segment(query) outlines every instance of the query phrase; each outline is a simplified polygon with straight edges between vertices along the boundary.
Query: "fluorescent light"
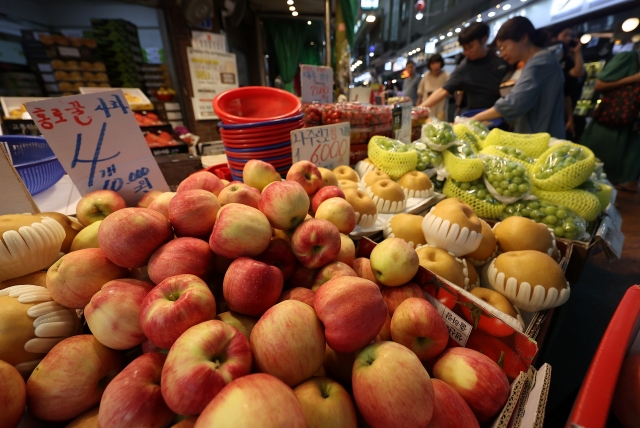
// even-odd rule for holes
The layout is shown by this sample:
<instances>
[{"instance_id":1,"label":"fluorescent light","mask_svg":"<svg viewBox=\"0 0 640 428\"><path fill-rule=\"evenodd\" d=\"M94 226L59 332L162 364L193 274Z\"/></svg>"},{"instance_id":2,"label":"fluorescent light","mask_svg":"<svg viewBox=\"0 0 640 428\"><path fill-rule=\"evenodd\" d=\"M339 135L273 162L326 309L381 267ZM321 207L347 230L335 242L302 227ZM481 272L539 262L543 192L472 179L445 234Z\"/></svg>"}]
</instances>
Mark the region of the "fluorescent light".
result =
<instances>
[{"instance_id":1,"label":"fluorescent light","mask_svg":"<svg viewBox=\"0 0 640 428\"><path fill-rule=\"evenodd\" d=\"M421 51L421 48L417 47L419 48L416 48L416 51L419 51L417 52Z\"/></svg>"},{"instance_id":2,"label":"fluorescent light","mask_svg":"<svg viewBox=\"0 0 640 428\"><path fill-rule=\"evenodd\" d=\"M479 14L478 13L477 18L481 18L482 16L483 15Z\"/></svg>"},{"instance_id":3,"label":"fluorescent light","mask_svg":"<svg viewBox=\"0 0 640 428\"><path fill-rule=\"evenodd\" d=\"M500 4L497 4L496 7L497 8L499 9L501 6Z\"/></svg>"},{"instance_id":4,"label":"fluorescent light","mask_svg":"<svg viewBox=\"0 0 640 428\"><path fill-rule=\"evenodd\" d=\"M519 0L522 2L526 2L528 0Z\"/></svg>"},{"instance_id":5,"label":"fluorescent light","mask_svg":"<svg viewBox=\"0 0 640 428\"><path fill-rule=\"evenodd\" d=\"M590 42L592 38L591 34L585 34L580 37L580 41L582 44L586 44Z\"/></svg>"},{"instance_id":6,"label":"fluorescent light","mask_svg":"<svg viewBox=\"0 0 640 428\"><path fill-rule=\"evenodd\" d=\"M266 58L264 59L268 59L269 57L269 56L267 53L264 57Z\"/></svg>"},{"instance_id":7,"label":"fluorescent light","mask_svg":"<svg viewBox=\"0 0 640 428\"><path fill-rule=\"evenodd\" d=\"M456 34L457 33L460 33L461 32L461 28L459 27L455 29Z\"/></svg>"},{"instance_id":8,"label":"fluorescent light","mask_svg":"<svg viewBox=\"0 0 640 428\"><path fill-rule=\"evenodd\" d=\"M454 33L450 31L447 33L447 37L451 37L453 34Z\"/></svg>"},{"instance_id":9,"label":"fluorescent light","mask_svg":"<svg viewBox=\"0 0 640 428\"><path fill-rule=\"evenodd\" d=\"M288 0L287 3L289 5L293 5L294 3L294 1L292 0Z\"/></svg>"},{"instance_id":10,"label":"fluorescent light","mask_svg":"<svg viewBox=\"0 0 640 428\"><path fill-rule=\"evenodd\" d=\"M392 81L393 84L397 83L397 81L398 80L394 79Z\"/></svg>"},{"instance_id":11,"label":"fluorescent light","mask_svg":"<svg viewBox=\"0 0 640 428\"><path fill-rule=\"evenodd\" d=\"M313 40L311 43L310 41L310 45L313 46L314 44Z\"/></svg>"},{"instance_id":12,"label":"fluorescent light","mask_svg":"<svg viewBox=\"0 0 640 428\"><path fill-rule=\"evenodd\" d=\"M295 6L290 6L289 9L291 11L295 11L296 10Z\"/></svg>"},{"instance_id":13,"label":"fluorescent light","mask_svg":"<svg viewBox=\"0 0 640 428\"><path fill-rule=\"evenodd\" d=\"M298 12L297 11L293 11L292 14L293 17L298 16Z\"/></svg>"},{"instance_id":14,"label":"fluorescent light","mask_svg":"<svg viewBox=\"0 0 640 428\"><path fill-rule=\"evenodd\" d=\"M445 38L445 36L444 35L440 35L439 39L440 37L440 40L444 40Z\"/></svg>"},{"instance_id":15,"label":"fluorescent light","mask_svg":"<svg viewBox=\"0 0 640 428\"><path fill-rule=\"evenodd\" d=\"M511 6L510 4L507 4L503 6L503 10L507 11L508 10L512 7Z\"/></svg>"},{"instance_id":16,"label":"fluorescent light","mask_svg":"<svg viewBox=\"0 0 640 428\"><path fill-rule=\"evenodd\" d=\"M622 30L625 32L630 32L636 29L640 24L640 19L636 17L632 17L634 18L629 18L623 22L622 26Z\"/></svg>"},{"instance_id":17,"label":"fluorescent light","mask_svg":"<svg viewBox=\"0 0 640 428\"><path fill-rule=\"evenodd\" d=\"M421 20L423 17L423 13L421 12L417 12L415 16L416 20Z\"/></svg>"},{"instance_id":18,"label":"fluorescent light","mask_svg":"<svg viewBox=\"0 0 640 428\"><path fill-rule=\"evenodd\" d=\"M323 46L326 45L326 41L323 41Z\"/></svg>"},{"instance_id":19,"label":"fluorescent light","mask_svg":"<svg viewBox=\"0 0 640 428\"><path fill-rule=\"evenodd\" d=\"M370 52L369 55L369 57L373 57L374 56L374 52Z\"/></svg>"},{"instance_id":20,"label":"fluorescent light","mask_svg":"<svg viewBox=\"0 0 640 428\"><path fill-rule=\"evenodd\" d=\"M312 22L311 21L307 21L308 26L309 25L312 25Z\"/></svg>"},{"instance_id":21,"label":"fluorescent light","mask_svg":"<svg viewBox=\"0 0 640 428\"><path fill-rule=\"evenodd\" d=\"M488 17L492 17L496 15L497 14L493 11L488 13Z\"/></svg>"},{"instance_id":22,"label":"fluorescent light","mask_svg":"<svg viewBox=\"0 0 640 428\"><path fill-rule=\"evenodd\" d=\"M376 18L376 16L374 15L367 15L366 20L366 22L372 23L375 22Z\"/></svg>"},{"instance_id":23,"label":"fluorescent light","mask_svg":"<svg viewBox=\"0 0 640 428\"><path fill-rule=\"evenodd\" d=\"M635 43L640 42L640 34L638 34L634 35L631 39L631 41Z\"/></svg>"}]
</instances>

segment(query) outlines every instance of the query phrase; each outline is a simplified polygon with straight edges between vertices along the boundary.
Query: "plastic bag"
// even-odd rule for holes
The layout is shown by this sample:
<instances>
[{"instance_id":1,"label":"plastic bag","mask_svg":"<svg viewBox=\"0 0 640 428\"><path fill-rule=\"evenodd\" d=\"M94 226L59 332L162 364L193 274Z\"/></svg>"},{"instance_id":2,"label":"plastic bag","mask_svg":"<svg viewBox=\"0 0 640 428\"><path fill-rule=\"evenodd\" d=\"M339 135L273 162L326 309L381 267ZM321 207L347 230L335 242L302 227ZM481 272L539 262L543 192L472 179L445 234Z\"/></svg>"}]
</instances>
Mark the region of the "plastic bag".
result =
<instances>
[{"instance_id":1,"label":"plastic bag","mask_svg":"<svg viewBox=\"0 0 640 428\"><path fill-rule=\"evenodd\" d=\"M443 194L450 198L457 198L469 205L478 216L484 218L499 219L501 214L504 209L505 205L498 201L487 189L482 179L478 179L470 182L460 182L450 177L445 183L443 190Z\"/></svg>"},{"instance_id":2,"label":"plastic bag","mask_svg":"<svg viewBox=\"0 0 640 428\"><path fill-rule=\"evenodd\" d=\"M458 140L456 145L449 148L442 152L444 160L444 164L453 179L464 182L469 182L481 178L483 171L483 162L478 156L473 147L468 141L462 141Z\"/></svg>"},{"instance_id":3,"label":"plastic bag","mask_svg":"<svg viewBox=\"0 0 640 428\"><path fill-rule=\"evenodd\" d=\"M388 174L393 180L397 180L407 173L415 170L417 165L418 157L417 152L411 147L397 140L386 137L378 136L373 136L368 143L368 156L374 165L382 171Z\"/></svg>"},{"instance_id":4,"label":"plastic bag","mask_svg":"<svg viewBox=\"0 0 640 428\"><path fill-rule=\"evenodd\" d=\"M422 127L421 140L432 149L438 151L443 151L452 146L457 145L456 141L457 137L450 123L433 120L432 122L426 124Z\"/></svg>"},{"instance_id":5,"label":"plastic bag","mask_svg":"<svg viewBox=\"0 0 640 428\"><path fill-rule=\"evenodd\" d=\"M587 191L579 189L573 189L558 191L547 191L535 188L531 192L539 199L548 202L566 206L575 213L583 218L588 222L594 221L600 213L602 209L600 201L596 195Z\"/></svg>"},{"instance_id":6,"label":"plastic bag","mask_svg":"<svg viewBox=\"0 0 640 428\"><path fill-rule=\"evenodd\" d=\"M454 123L457 125L459 124L465 126L476 136L483 141L489 133L488 127L483 123L477 120L460 116L458 116L454 119Z\"/></svg>"},{"instance_id":7,"label":"plastic bag","mask_svg":"<svg viewBox=\"0 0 640 428\"><path fill-rule=\"evenodd\" d=\"M548 228L552 229L556 237L574 240L583 240L586 236L586 221L567 207L540 200L533 200L529 201L520 201L513 204L506 205L500 219L502 220L508 217L516 215L528 218L537 222L545 224Z\"/></svg>"},{"instance_id":8,"label":"plastic bag","mask_svg":"<svg viewBox=\"0 0 640 428\"><path fill-rule=\"evenodd\" d=\"M587 147L567 142L553 146L546 150L536 162L532 172L532 183L539 189L551 191L556 191L573 189L583 183L590 177L594 170L595 166L595 157L591 151Z\"/></svg>"},{"instance_id":9,"label":"plastic bag","mask_svg":"<svg viewBox=\"0 0 640 428\"><path fill-rule=\"evenodd\" d=\"M483 179L486 186L490 193L499 201L506 204L510 204L528 196L531 186L527 171L521 163L507 159L494 156L485 155L481 155L484 165L484 175Z\"/></svg>"},{"instance_id":10,"label":"plastic bag","mask_svg":"<svg viewBox=\"0 0 640 428\"><path fill-rule=\"evenodd\" d=\"M601 205L601 211L605 210L609 204L611 200L612 188L611 186L597 179L595 171L590 178L577 188L594 194L599 200Z\"/></svg>"},{"instance_id":11,"label":"plastic bag","mask_svg":"<svg viewBox=\"0 0 640 428\"><path fill-rule=\"evenodd\" d=\"M488 146L479 153L482 155L484 154L498 157L521 163L527 170L529 173L532 169L536 161L521 150L513 147L503 146Z\"/></svg>"},{"instance_id":12,"label":"plastic bag","mask_svg":"<svg viewBox=\"0 0 640 428\"><path fill-rule=\"evenodd\" d=\"M505 131L498 128L492 129L484 140L480 142L483 149L490 146L505 146L518 148L532 158L536 159L548 149L548 143L550 139L550 134L546 133L528 134L522 134Z\"/></svg>"},{"instance_id":13,"label":"plastic bag","mask_svg":"<svg viewBox=\"0 0 640 428\"><path fill-rule=\"evenodd\" d=\"M437 151L433 150L424 143L418 141L414 141L409 147L416 151L418 155L418 159L416 167L417 171L424 171L427 169L433 169L443 164L443 158L442 153Z\"/></svg>"}]
</instances>

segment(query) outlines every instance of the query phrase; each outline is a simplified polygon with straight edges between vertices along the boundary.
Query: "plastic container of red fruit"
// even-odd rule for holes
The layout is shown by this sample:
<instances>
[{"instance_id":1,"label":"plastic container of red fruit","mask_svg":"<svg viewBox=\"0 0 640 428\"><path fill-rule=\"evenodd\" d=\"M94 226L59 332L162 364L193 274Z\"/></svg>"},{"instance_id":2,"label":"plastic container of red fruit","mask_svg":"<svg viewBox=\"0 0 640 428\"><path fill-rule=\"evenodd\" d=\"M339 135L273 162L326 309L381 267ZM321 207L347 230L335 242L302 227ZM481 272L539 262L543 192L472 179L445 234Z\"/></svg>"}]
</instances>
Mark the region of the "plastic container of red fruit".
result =
<instances>
[{"instance_id":1,"label":"plastic container of red fruit","mask_svg":"<svg viewBox=\"0 0 640 428\"><path fill-rule=\"evenodd\" d=\"M257 86L250 86L225 91L214 98L213 107L216 114L225 124L244 124L269 121L286 118L299 114L301 105L300 101L294 94L276 88Z\"/></svg>"}]
</instances>

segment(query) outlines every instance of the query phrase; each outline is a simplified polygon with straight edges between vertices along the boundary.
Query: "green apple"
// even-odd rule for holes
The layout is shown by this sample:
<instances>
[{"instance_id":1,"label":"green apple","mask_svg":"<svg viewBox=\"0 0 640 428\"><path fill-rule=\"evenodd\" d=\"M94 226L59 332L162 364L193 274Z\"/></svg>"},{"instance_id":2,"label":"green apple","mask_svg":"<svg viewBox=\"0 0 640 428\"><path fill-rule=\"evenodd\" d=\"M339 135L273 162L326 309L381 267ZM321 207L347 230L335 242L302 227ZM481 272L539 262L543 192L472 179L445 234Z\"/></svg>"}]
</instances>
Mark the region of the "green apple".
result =
<instances>
[{"instance_id":1,"label":"green apple","mask_svg":"<svg viewBox=\"0 0 640 428\"><path fill-rule=\"evenodd\" d=\"M381 283L388 286L399 286L408 282L414 277L418 270L419 266L419 259L417 254L413 247L400 238L390 238L383 241L375 247L370 256L371 269L377 280Z\"/></svg>"},{"instance_id":2,"label":"green apple","mask_svg":"<svg viewBox=\"0 0 640 428\"><path fill-rule=\"evenodd\" d=\"M98 239L98 229L103 220L98 220L81 230L76 236L72 242L70 249L71 252L83 249L90 248L99 248Z\"/></svg>"}]
</instances>

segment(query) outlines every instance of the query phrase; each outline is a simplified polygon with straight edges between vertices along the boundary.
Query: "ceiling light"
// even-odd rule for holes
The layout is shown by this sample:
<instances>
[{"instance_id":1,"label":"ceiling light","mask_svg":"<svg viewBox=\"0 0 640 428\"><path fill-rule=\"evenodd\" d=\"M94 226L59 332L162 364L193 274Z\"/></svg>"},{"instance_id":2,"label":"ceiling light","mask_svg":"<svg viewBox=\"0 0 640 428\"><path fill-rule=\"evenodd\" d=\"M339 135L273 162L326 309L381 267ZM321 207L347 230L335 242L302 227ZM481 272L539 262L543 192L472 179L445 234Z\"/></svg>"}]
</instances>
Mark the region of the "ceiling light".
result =
<instances>
[{"instance_id":1,"label":"ceiling light","mask_svg":"<svg viewBox=\"0 0 640 428\"><path fill-rule=\"evenodd\" d=\"M481 18L482 16L483 15L479 14L478 13L477 18Z\"/></svg>"},{"instance_id":2,"label":"ceiling light","mask_svg":"<svg viewBox=\"0 0 640 428\"><path fill-rule=\"evenodd\" d=\"M528 0L519 0L522 2L526 2Z\"/></svg>"},{"instance_id":3,"label":"ceiling light","mask_svg":"<svg viewBox=\"0 0 640 428\"><path fill-rule=\"evenodd\" d=\"M492 17L495 16L496 13L492 11L493 12L490 12L488 13L488 17Z\"/></svg>"},{"instance_id":4,"label":"ceiling light","mask_svg":"<svg viewBox=\"0 0 640 428\"><path fill-rule=\"evenodd\" d=\"M289 9L291 11L295 11L296 10L295 6L290 6Z\"/></svg>"},{"instance_id":5,"label":"ceiling light","mask_svg":"<svg viewBox=\"0 0 640 428\"><path fill-rule=\"evenodd\" d=\"M374 52L370 52L369 55L369 57L373 57L374 56Z\"/></svg>"},{"instance_id":6,"label":"ceiling light","mask_svg":"<svg viewBox=\"0 0 640 428\"><path fill-rule=\"evenodd\" d=\"M586 44L590 42L592 38L591 34L585 34L580 37L580 41L582 44Z\"/></svg>"},{"instance_id":7,"label":"ceiling light","mask_svg":"<svg viewBox=\"0 0 640 428\"><path fill-rule=\"evenodd\" d=\"M622 30L625 32L630 32L634 30L638 27L640 23L640 19L636 17L632 17L634 18L629 18L623 22L622 26Z\"/></svg>"},{"instance_id":8,"label":"ceiling light","mask_svg":"<svg viewBox=\"0 0 640 428\"><path fill-rule=\"evenodd\" d=\"M323 41L323 46L326 45L326 41Z\"/></svg>"},{"instance_id":9,"label":"ceiling light","mask_svg":"<svg viewBox=\"0 0 640 428\"><path fill-rule=\"evenodd\" d=\"M423 13L421 12L417 12L415 16L416 20L421 20L423 17Z\"/></svg>"},{"instance_id":10,"label":"ceiling light","mask_svg":"<svg viewBox=\"0 0 640 428\"><path fill-rule=\"evenodd\" d=\"M477 17L476 22L482 22L482 18L478 18Z\"/></svg>"},{"instance_id":11,"label":"ceiling light","mask_svg":"<svg viewBox=\"0 0 640 428\"><path fill-rule=\"evenodd\" d=\"M288 0L287 3L289 5L293 5L294 3L294 1L292 0Z\"/></svg>"},{"instance_id":12,"label":"ceiling light","mask_svg":"<svg viewBox=\"0 0 640 428\"><path fill-rule=\"evenodd\" d=\"M455 29L456 34L457 33L460 33L461 31L461 27L460 29L459 27Z\"/></svg>"},{"instance_id":13,"label":"ceiling light","mask_svg":"<svg viewBox=\"0 0 640 428\"><path fill-rule=\"evenodd\" d=\"M313 46L314 44L313 40L311 43L310 41L310 45Z\"/></svg>"},{"instance_id":14,"label":"ceiling light","mask_svg":"<svg viewBox=\"0 0 640 428\"><path fill-rule=\"evenodd\" d=\"M394 79L392 81L393 84L397 83L397 81L398 80Z\"/></svg>"},{"instance_id":15,"label":"ceiling light","mask_svg":"<svg viewBox=\"0 0 640 428\"><path fill-rule=\"evenodd\" d=\"M308 26L309 25L312 25L312 22L311 21L307 21Z\"/></svg>"},{"instance_id":16,"label":"ceiling light","mask_svg":"<svg viewBox=\"0 0 640 428\"><path fill-rule=\"evenodd\" d=\"M375 22L376 18L376 16L374 15L367 15L366 20L366 22L372 23Z\"/></svg>"},{"instance_id":17,"label":"ceiling light","mask_svg":"<svg viewBox=\"0 0 640 428\"><path fill-rule=\"evenodd\" d=\"M497 4L496 7L497 8L499 9L501 6L500 4Z\"/></svg>"},{"instance_id":18,"label":"ceiling light","mask_svg":"<svg viewBox=\"0 0 640 428\"><path fill-rule=\"evenodd\" d=\"M264 59L268 59L269 57L269 56L267 53L264 57L266 58Z\"/></svg>"},{"instance_id":19,"label":"ceiling light","mask_svg":"<svg viewBox=\"0 0 640 428\"><path fill-rule=\"evenodd\" d=\"M297 11L293 11L292 14L293 17L298 16L298 12Z\"/></svg>"},{"instance_id":20,"label":"ceiling light","mask_svg":"<svg viewBox=\"0 0 640 428\"><path fill-rule=\"evenodd\" d=\"M631 39L632 42L635 43L640 42L640 34L635 34L637 35L634 35Z\"/></svg>"},{"instance_id":21,"label":"ceiling light","mask_svg":"<svg viewBox=\"0 0 640 428\"><path fill-rule=\"evenodd\" d=\"M447 37L451 37L453 34L450 30L447 34Z\"/></svg>"},{"instance_id":22,"label":"ceiling light","mask_svg":"<svg viewBox=\"0 0 640 428\"><path fill-rule=\"evenodd\" d=\"M439 39L440 37L440 40L444 40L445 38L445 36L444 35L440 35Z\"/></svg>"},{"instance_id":23,"label":"ceiling light","mask_svg":"<svg viewBox=\"0 0 640 428\"><path fill-rule=\"evenodd\" d=\"M416 51L419 51L417 52L421 51L421 48L417 47L419 48L416 48Z\"/></svg>"},{"instance_id":24,"label":"ceiling light","mask_svg":"<svg viewBox=\"0 0 640 428\"><path fill-rule=\"evenodd\" d=\"M621 44L621 40L617 39L619 40L615 40L615 45L619 45Z\"/></svg>"},{"instance_id":25,"label":"ceiling light","mask_svg":"<svg viewBox=\"0 0 640 428\"><path fill-rule=\"evenodd\" d=\"M510 9L511 7L511 5L509 4L507 4L503 6L503 10L506 11Z\"/></svg>"}]
</instances>

